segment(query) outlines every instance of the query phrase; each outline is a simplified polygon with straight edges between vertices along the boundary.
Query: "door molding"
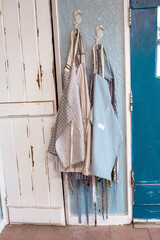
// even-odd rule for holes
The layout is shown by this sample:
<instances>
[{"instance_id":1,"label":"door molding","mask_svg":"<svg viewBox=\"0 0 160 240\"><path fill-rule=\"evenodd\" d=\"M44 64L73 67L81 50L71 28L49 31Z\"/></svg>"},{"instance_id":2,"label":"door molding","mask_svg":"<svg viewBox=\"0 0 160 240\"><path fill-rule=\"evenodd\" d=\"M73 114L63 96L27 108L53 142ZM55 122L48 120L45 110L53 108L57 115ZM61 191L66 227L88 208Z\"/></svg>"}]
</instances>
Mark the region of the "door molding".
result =
<instances>
[{"instance_id":1,"label":"door molding","mask_svg":"<svg viewBox=\"0 0 160 240\"><path fill-rule=\"evenodd\" d=\"M1 233L5 226L9 223L8 210L6 203L6 200L5 200L7 196L6 192L5 183L3 168L2 158L1 153L1 148L0 150L0 193L2 205L2 219L0 221L0 233Z\"/></svg>"},{"instance_id":2,"label":"door molding","mask_svg":"<svg viewBox=\"0 0 160 240\"><path fill-rule=\"evenodd\" d=\"M128 219L131 223L132 222L133 214L133 205L132 207L133 199L131 183L131 179L132 161L132 155L131 138L132 134L131 127L131 120L130 103L131 83L131 65L130 46L130 36L129 17L129 8L130 4L129 0L125 0L123 1L124 5L124 63L125 69L124 67L125 79L125 120L126 126L125 131L126 129L125 147L127 170L127 201L128 215Z\"/></svg>"},{"instance_id":3,"label":"door molding","mask_svg":"<svg viewBox=\"0 0 160 240\"><path fill-rule=\"evenodd\" d=\"M58 1L56 0L51 0L52 10L53 27L54 47L53 45L54 49L55 62L56 74L57 92L58 98L58 102L59 104L62 94L62 85L61 68L61 61L60 48L59 31L58 11Z\"/></svg>"},{"instance_id":4,"label":"door molding","mask_svg":"<svg viewBox=\"0 0 160 240\"><path fill-rule=\"evenodd\" d=\"M126 126L125 130L126 134L125 139L125 149L127 176L127 213L122 215L109 215L108 220L102 220L101 216L97 216L98 220L98 225L111 225L130 224L132 220L132 199L131 176L132 163L131 150L131 116L129 102L129 98L131 90L131 82L130 59L130 39L129 16L129 0L123 1L124 17L124 61L125 71L124 69L125 77L125 94L124 98L125 102L125 126ZM57 85L58 91L58 102L59 102L62 94L61 61L60 48L59 33L58 10L58 0L52 0L52 14L53 20L54 38L55 56ZM78 216L70 214L70 200L68 182L67 175L63 173L64 189L65 212L66 216L66 223L70 225L79 225L78 220ZM83 214L82 219L82 225L87 225L86 218ZM94 216L90 215L90 225L94 224Z\"/></svg>"}]
</instances>

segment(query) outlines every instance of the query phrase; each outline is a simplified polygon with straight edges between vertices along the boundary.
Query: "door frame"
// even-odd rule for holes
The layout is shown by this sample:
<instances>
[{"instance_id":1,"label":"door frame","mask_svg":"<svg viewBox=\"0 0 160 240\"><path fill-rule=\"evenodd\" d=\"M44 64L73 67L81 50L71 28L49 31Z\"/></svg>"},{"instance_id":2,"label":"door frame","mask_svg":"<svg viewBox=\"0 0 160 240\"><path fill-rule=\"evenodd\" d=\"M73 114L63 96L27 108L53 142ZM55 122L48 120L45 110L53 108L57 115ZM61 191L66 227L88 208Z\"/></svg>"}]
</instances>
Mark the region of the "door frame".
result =
<instances>
[{"instance_id":1,"label":"door frame","mask_svg":"<svg viewBox=\"0 0 160 240\"><path fill-rule=\"evenodd\" d=\"M4 175L3 164L2 160L1 147L0 150L0 194L2 206L1 205L2 209L2 219L0 221L0 234L4 228L7 224L9 224L8 208L7 207L6 200L7 202L7 197L5 185L5 180Z\"/></svg>"},{"instance_id":2,"label":"door frame","mask_svg":"<svg viewBox=\"0 0 160 240\"><path fill-rule=\"evenodd\" d=\"M125 154L127 174L127 213L122 215L109 215L108 220L102 220L101 216L97 216L99 225L111 225L130 224L132 221L132 198L131 175L132 166L131 133L131 120L130 103L129 98L130 100L131 86L131 72L130 67L131 69L130 58L130 39L129 16L129 0L123 0L124 20L124 63L125 69L124 67L125 83L125 94L124 98L125 106L125 126L126 126L125 130L126 134L125 139ZM56 72L57 90L58 98L59 103L62 94L61 61L60 49L59 32L58 9L58 0L51 0L52 4L52 14L53 22L54 40L55 56ZM66 220L66 224L71 225L79 225L78 220L78 215L71 215L70 210L70 200L68 182L67 175L63 173L64 197L65 210ZM90 215L90 225L94 225L94 215ZM82 225L86 225L86 218L83 214L82 219Z\"/></svg>"}]
</instances>

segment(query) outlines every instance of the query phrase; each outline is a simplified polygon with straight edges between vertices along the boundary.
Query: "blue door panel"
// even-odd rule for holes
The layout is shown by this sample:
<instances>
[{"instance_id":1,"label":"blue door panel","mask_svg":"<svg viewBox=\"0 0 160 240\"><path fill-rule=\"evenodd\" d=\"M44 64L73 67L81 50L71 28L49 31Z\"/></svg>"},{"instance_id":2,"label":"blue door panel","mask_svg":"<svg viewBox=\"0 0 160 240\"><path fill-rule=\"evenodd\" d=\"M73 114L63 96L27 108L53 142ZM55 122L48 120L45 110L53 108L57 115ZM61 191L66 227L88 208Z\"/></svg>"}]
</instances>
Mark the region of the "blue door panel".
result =
<instances>
[{"instance_id":1,"label":"blue door panel","mask_svg":"<svg viewBox=\"0 0 160 240\"><path fill-rule=\"evenodd\" d=\"M134 205L146 205L146 204L150 205L154 205L159 204L160 206L160 185L135 185L134 188Z\"/></svg>"},{"instance_id":2,"label":"blue door panel","mask_svg":"<svg viewBox=\"0 0 160 240\"><path fill-rule=\"evenodd\" d=\"M156 205L148 206L140 206L134 205L133 208L133 218L146 219L160 219L160 206L154 206Z\"/></svg>"},{"instance_id":3,"label":"blue door panel","mask_svg":"<svg viewBox=\"0 0 160 240\"><path fill-rule=\"evenodd\" d=\"M131 36L131 85L133 96L132 128L132 166L134 174L134 195L133 216L134 218L149 219L160 219L160 184L160 159L160 78L156 78L156 51L157 43L156 45L157 37L157 8L154 8L160 1L148 1L135 1L131 3L133 8L132 13Z\"/></svg>"},{"instance_id":4,"label":"blue door panel","mask_svg":"<svg viewBox=\"0 0 160 240\"><path fill-rule=\"evenodd\" d=\"M160 0L130 0L130 6L132 9L143 8L150 8L160 6Z\"/></svg>"},{"instance_id":5,"label":"blue door panel","mask_svg":"<svg viewBox=\"0 0 160 240\"><path fill-rule=\"evenodd\" d=\"M154 8L150 9L140 9L132 11L131 41L131 68L132 76L131 81L133 97L132 131L132 153L134 175L134 179L135 183L160 183L160 111L159 112L160 104L160 79L155 77L156 73L156 52L157 10Z\"/></svg>"}]
</instances>

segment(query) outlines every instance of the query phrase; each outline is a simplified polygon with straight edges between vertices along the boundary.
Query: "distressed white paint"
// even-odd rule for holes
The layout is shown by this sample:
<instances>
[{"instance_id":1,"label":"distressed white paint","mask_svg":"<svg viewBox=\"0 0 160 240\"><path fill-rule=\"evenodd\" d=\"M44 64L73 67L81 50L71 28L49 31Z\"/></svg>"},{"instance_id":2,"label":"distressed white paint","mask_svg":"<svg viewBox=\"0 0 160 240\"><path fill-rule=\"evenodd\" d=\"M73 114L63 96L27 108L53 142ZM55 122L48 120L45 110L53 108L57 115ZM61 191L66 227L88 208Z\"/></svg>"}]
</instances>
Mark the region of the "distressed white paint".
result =
<instances>
[{"instance_id":1,"label":"distressed white paint","mask_svg":"<svg viewBox=\"0 0 160 240\"><path fill-rule=\"evenodd\" d=\"M43 224L52 225L65 225L63 209L59 208L50 209L36 208L15 208L11 207L9 210L10 218L12 223L23 223L42 224L41 218L42 220L43 218Z\"/></svg>"},{"instance_id":2,"label":"distressed white paint","mask_svg":"<svg viewBox=\"0 0 160 240\"><path fill-rule=\"evenodd\" d=\"M55 115L54 102L54 101L52 102L33 102L15 103L11 103L3 104L5 103L0 103L0 118L10 117L12 116L16 117L21 116L36 116L43 115Z\"/></svg>"},{"instance_id":3,"label":"distressed white paint","mask_svg":"<svg viewBox=\"0 0 160 240\"><path fill-rule=\"evenodd\" d=\"M0 234L1 232L8 223L9 222L8 215L8 210L7 208L5 198L6 200L6 194L5 183L4 179L3 166L1 152L1 148L0 151L0 193L2 208L2 219L0 221Z\"/></svg>"},{"instance_id":4,"label":"distressed white paint","mask_svg":"<svg viewBox=\"0 0 160 240\"><path fill-rule=\"evenodd\" d=\"M61 98L62 92L62 80L61 75L62 77L61 70L61 62L60 47L59 30L58 12L58 7L57 0L52 0L52 14L53 22L54 38L55 54L56 69L57 85L58 102L59 103Z\"/></svg>"},{"instance_id":5,"label":"distressed white paint","mask_svg":"<svg viewBox=\"0 0 160 240\"><path fill-rule=\"evenodd\" d=\"M53 169L53 161L47 152L48 145L51 134L50 132L56 110L56 99L54 73L52 40L49 0L0 0L0 46L0 75L2 78L0 92L0 144L2 152L2 161L4 172L7 197L7 206L9 210L10 223L26 223L53 224L64 225L65 223L61 175Z\"/></svg>"}]
</instances>

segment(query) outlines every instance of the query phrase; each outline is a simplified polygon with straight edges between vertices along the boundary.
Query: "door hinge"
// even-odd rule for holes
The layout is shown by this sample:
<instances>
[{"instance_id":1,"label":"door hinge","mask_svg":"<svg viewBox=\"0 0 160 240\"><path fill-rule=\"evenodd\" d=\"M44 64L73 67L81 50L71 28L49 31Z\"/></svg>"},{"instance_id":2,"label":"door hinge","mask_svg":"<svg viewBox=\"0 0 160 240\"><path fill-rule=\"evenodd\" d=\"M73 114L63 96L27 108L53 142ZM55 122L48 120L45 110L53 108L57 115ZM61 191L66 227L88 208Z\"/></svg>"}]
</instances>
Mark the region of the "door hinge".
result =
<instances>
[{"instance_id":1,"label":"door hinge","mask_svg":"<svg viewBox=\"0 0 160 240\"><path fill-rule=\"evenodd\" d=\"M131 171L131 186L133 189L134 185L134 173L132 169Z\"/></svg>"},{"instance_id":2,"label":"door hinge","mask_svg":"<svg viewBox=\"0 0 160 240\"><path fill-rule=\"evenodd\" d=\"M8 204L8 197L6 195L5 199L6 207Z\"/></svg>"},{"instance_id":3,"label":"door hinge","mask_svg":"<svg viewBox=\"0 0 160 240\"><path fill-rule=\"evenodd\" d=\"M132 11L130 7L129 9L128 16L129 28L131 26L132 20Z\"/></svg>"},{"instance_id":4,"label":"door hinge","mask_svg":"<svg viewBox=\"0 0 160 240\"><path fill-rule=\"evenodd\" d=\"M134 111L133 110L133 98L132 91L129 96L130 108L130 112Z\"/></svg>"}]
</instances>

